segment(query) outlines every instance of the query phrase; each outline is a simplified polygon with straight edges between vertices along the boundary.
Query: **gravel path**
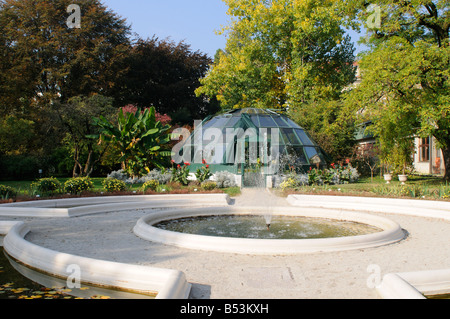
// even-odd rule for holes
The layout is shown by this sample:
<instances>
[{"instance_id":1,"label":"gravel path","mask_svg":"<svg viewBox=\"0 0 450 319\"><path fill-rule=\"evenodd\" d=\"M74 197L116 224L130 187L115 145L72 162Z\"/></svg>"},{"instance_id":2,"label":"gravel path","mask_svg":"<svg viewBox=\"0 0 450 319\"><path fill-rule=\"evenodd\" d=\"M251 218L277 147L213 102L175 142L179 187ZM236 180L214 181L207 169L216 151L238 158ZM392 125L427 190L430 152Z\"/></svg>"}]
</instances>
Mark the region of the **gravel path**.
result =
<instances>
[{"instance_id":1,"label":"gravel path","mask_svg":"<svg viewBox=\"0 0 450 319\"><path fill-rule=\"evenodd\" d=\"M377 292L366 284L371 274L367 271L370 265L378 265L382 276L388 273L441 269L450 268L450 222L424 218L385 214L378 214L398 222L408 233L408 238L399 243L383 247L352 251L282 256L258 256L216 253L184 249L152 243L141 239L134 235L132 230L138 219L152 212L152 210L136 210L124 212L118 212L67 219L26 219L32 230L26 239L36 244L61 252L104 260L180 270L186 274L187 279L193 286L190 297L194 299L274 299L278 298L289 299L373 299L378 298ZM237 199L235 205L246 204ZM279 203L287 206L283 199Z\"/></svg>"}]
</instances>

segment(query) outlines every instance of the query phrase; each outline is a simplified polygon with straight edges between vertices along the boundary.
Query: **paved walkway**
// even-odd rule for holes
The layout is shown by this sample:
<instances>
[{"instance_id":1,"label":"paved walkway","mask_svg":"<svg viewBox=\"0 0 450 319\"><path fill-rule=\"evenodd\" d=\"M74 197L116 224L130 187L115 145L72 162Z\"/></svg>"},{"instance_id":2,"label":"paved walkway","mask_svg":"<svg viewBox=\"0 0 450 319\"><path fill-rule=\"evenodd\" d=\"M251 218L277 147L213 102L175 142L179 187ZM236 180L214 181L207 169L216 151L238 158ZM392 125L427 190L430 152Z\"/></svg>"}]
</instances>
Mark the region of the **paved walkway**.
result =
<instances>
[{"instance_id":1,"label":"paved walkway","mask_svg":"<svg viewBox=\"0 0 450 319\"><path fill-rule=\"evenodd\" d=\"M378 248L352 251L286 256L258 256L216 253L184 249L152 243L138 238L133 234L132 229L139 218L152 212L149 210L133 210L135 211L118 212L67 219L26 219L32 230L26 239L36 244L61 252L105 260L174 269L182 271L186 274L187 280L194 285L190 297L194 299L240 298L247 299L270 298L301 299L332 299L336 298L353 299L369 299L378 298L375 290L368 287L367 283L369 278L368 267L374 264L380 266L383 275L389 273L439 269L448 268L450 264L450 223L426 218L380 214L401 224L409 232L409 237L400 243ZM245 190L245 195L235 200L234 205L254 205L255 201L263 207L275 202L279 205L287 205L284 199L270 197L271 195L255 190Z\"/></svg>"}]
</instances>

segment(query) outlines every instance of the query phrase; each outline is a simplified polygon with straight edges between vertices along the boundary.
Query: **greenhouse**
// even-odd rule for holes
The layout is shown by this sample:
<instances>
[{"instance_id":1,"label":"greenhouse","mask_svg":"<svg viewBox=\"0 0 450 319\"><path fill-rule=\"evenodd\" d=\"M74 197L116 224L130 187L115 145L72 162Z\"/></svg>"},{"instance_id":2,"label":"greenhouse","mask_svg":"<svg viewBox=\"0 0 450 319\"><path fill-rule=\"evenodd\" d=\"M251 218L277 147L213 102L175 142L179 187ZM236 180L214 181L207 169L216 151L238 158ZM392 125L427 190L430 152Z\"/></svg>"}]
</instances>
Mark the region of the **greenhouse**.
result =
<instances>
[{"instance_id":1,"label":"greenhouse","mask_svg":"<svg viewBox=\"0 0 450 319\"><path fill-rule=\"evenodd\" d=\"M265 176L271 176L291 170L299 172L306 171L313 167L322 167L326 166L325 154L305 130L284 115L268 109L260 109L249 108L245 109L237 109L214 117L210 116L202 122L197 124L193 132L180 149L178 162L190 162L192 172L208 163L212 173L226 171L241 176L242 186L253 186L259 178L266 180Z\"/></svg>"}]
</instances>

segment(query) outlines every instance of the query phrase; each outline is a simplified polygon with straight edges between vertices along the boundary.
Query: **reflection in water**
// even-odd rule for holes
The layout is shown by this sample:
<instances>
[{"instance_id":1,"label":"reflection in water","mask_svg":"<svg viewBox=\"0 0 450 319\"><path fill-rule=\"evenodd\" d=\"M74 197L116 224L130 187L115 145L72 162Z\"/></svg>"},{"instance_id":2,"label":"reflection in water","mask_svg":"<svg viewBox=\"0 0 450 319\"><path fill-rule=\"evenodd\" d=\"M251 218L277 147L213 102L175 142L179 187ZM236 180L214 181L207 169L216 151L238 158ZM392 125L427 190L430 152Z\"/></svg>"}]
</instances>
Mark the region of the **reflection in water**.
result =
<instances>
[{"instance_id":1,"label":"reflection in water","mask_svg":"<svg viewBox=\"0 0 450 319\"><path fill-rule=\"evenodd\" d=\"M353 222L313 218L285 216L274 216L271 221L270 231L268 230L264 216L246 215L242 216L232 215L226 215L222 216L211 216L187 218L165 221L153 226L165 230L183 233L208 236L238 238L257 239L307 239L332 238L364 235L379 232L381 230L372 226Z\"/></svg>"},{"instance_id":2,"label":"reflection in water","mask_svg":"<svg viewBox=\"0 0 450 319\"><path fill-rule=\"evenodd\" d=\"M93 299L97 298L104 299L154 299L156 294L150 295L140 294L103 288L87 285L83 285L79 288L68 289L66 280L54 277L29 268L17 262L5 254L0 246L0 298L9 298L14 297L14 293L22 293L27 292L28 295L34 297L38 296L51 295L60 298L68 298L64 296L70 296L85 299Z\"/></svg>"}]
</instances>

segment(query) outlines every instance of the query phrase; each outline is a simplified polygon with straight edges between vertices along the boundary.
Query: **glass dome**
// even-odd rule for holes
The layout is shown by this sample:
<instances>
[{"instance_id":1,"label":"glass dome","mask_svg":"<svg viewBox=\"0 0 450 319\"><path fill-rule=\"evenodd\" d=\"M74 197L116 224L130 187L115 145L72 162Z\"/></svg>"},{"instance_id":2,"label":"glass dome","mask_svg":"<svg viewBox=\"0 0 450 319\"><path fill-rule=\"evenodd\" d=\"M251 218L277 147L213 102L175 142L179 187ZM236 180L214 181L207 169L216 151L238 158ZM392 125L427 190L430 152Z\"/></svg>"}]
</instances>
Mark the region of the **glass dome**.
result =
<instances>
[{"instance_id":1,"label":"glass dome","mask_svg":"<svg viewBox=\"0 0 450 319\"><path fill-rule=\"evenodd\" d=\"M233 173L241 173L244 169L267 167L275 163L278 170L266 173L266 175L274 174L284 170L306 171L311 167L322 167L326 165L325 155L307 132L285 115L266 109L247 108L233 110L217 116L206 118L201 124L197 125L192 135L186 142L183 149L192 155L191 164L201 166L203 159L207 162L213 172L226 170Z\"/></svg>"}]
</instances>

